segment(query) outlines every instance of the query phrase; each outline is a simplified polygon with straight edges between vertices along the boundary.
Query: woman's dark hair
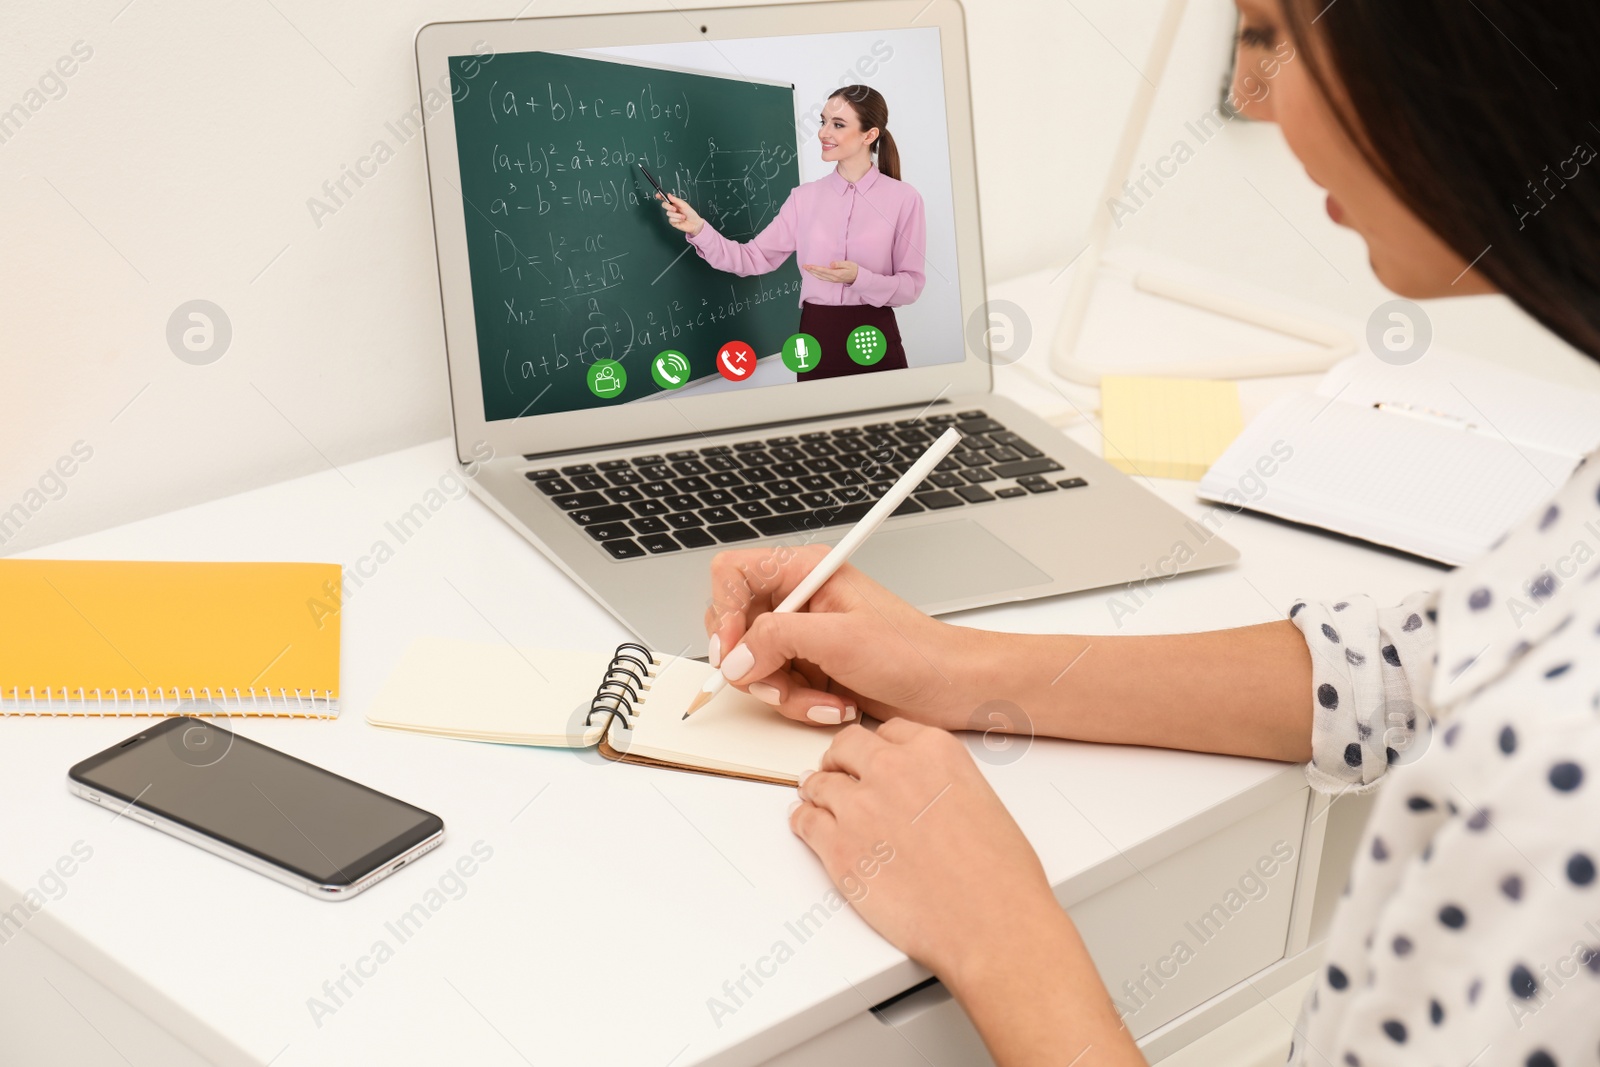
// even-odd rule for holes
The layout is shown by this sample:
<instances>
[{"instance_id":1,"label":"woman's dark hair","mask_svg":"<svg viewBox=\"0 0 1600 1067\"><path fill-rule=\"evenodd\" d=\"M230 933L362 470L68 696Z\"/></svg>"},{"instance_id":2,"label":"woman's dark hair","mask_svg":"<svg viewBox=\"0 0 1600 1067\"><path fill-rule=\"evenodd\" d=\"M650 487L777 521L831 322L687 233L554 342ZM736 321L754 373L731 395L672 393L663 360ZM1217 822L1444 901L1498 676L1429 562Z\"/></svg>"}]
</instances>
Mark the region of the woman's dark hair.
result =
<instances>
[{"instance_id":1,"label":"woman's dark hair","mask_svg":"<svg viewBox=\"0 0 1600 1067\"><path fill-rule=\"evenodd\" d=\"M1417 217L1521 307L1558 335L1593 358L1600 359L1600 125L1600 4L1589 0L1350 0L1283 0L1287 26L1310 73L1369 162Z\"/></svg>"},{"instance_id":2,"label":"woman's dark hair","mask_svg":"<svg viewBox=\"0 0 1600 1067\"><path fill-rule=\"evenodd\" d=\"M858 119L860 129L865 132L877 127L880 135L870 148L877 156L876 162L881 173L899 181L900 175L899 158L895 143L888 129L888 108L885 99L877 90L862 84L854 84L836 89L829 95L829 99L841 98L851 105Z\"/></svg>"}]
</instances>

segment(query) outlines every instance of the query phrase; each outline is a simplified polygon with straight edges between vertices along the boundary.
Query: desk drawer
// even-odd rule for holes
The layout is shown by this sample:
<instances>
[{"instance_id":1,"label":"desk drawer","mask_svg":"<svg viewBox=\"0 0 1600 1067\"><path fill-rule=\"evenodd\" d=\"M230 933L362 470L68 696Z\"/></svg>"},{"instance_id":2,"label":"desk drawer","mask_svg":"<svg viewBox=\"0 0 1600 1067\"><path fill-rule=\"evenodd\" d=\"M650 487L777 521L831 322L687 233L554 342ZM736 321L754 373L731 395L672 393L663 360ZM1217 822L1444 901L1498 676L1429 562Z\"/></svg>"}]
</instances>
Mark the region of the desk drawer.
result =
<instances>
[{"instance_id":1,"label":"desk drawer","mask_svg":"<svg viewBox=\"0 0 1600 1067\"><path fill-rule=\"evenodd\" d=\"M0 1064L70 1064L74 1067L126 1067L131 1064L159 1064L163 1067L211 1067L215 1061L205 1059L97 979L28 932L0 928L0 1021ZM10 898L10 889L0 893Z\"/></svg>"},{"instance_id":2,"label":"desk drawer","mask_svg":"<svg viewBox=\"0 0 1600 1067\"><path fill-rule=\"evenodd\" d=\"M1300 788L1173 855L1137 870L1128 860L1130 876L1068 907L1100 972L1136 1039L1282 959L1298 870L1308 791ZM937 982L881 1009L867 1012L769 1061L770 1067L834 1067L841 1062L871 1062L877 1067L967 1067L991 1064L969 1019Z\"/></svg>"},{"instance_id":3,"label":"desk drawer","mask_svg":"<svg viewBox=\"0 0 1600 1067\"><path fill-rule=\"evenodd\" d=\"M1298 789L1218 832L1069 908L1101 975L1134 1037L1142 1036L1282 958L1295 890L1309 789Z\"/></svg>"}]
</instances>

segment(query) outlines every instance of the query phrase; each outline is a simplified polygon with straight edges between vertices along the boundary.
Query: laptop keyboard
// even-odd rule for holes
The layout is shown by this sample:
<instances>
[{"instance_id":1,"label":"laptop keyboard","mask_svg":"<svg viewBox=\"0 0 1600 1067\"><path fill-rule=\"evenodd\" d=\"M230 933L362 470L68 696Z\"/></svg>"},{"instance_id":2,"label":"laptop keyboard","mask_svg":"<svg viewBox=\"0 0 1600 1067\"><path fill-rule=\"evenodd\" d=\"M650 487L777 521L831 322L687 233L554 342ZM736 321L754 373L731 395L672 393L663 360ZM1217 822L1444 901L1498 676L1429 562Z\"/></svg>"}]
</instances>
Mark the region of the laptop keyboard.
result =
<instances>
[{"instance_id":1,"label":"laptop keyboard","mask_svg":"<svg viewBox=\"0 0 1600 1067\"><path fill-rule=\"evenodd\" d=\"M1059 463L979 409L885 422L528 471L527 480L615 558L623 560L847 525L858 521L947 427L954 426L964 438L893 515L959 508L1086 486L1084 478L1067 476Z\"/></svg>"}]
</instances>

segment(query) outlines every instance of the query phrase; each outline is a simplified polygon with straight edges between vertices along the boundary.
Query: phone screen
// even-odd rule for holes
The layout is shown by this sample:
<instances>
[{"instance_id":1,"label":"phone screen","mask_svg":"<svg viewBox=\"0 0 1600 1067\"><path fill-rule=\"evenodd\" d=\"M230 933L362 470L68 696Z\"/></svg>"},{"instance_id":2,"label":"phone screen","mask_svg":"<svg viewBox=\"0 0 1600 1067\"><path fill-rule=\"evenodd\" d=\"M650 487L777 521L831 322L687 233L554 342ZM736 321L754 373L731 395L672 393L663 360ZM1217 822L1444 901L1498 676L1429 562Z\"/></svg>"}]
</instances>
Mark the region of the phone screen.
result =
<instances>
[{"instance_id":1,"label":"phone screen","mask_svg":"<svg viewBox=\"0 0 1600 1067\"><path fill-rule=\"evenodd\" d=\"M73 767L71 779L198 831L323 885L348 886L442 829L442 821L433 814L207 722L187 717L167 720Z\"/></svg>"}]
</instances>

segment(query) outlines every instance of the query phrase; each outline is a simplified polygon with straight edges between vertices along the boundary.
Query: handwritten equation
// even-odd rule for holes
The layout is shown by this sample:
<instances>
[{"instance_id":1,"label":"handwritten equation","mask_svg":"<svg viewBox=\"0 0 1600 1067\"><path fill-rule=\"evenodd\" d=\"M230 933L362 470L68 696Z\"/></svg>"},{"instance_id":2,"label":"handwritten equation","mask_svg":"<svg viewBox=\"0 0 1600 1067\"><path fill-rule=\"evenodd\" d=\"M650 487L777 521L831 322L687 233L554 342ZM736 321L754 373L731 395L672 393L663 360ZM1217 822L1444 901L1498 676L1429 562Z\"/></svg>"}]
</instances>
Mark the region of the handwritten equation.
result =
<instances>
[{"instance_id":1,"label":"handwritten equation","mask_svg":"<svg viewBox=\"0 0 1600 1067\"><path fill-rule=\"evenodd\" d=\"M706 221L731 240L750 240L775 218L791 186L780 183L786 167L795 164L795 148L762 144L752 149L722 149L709 139L697 165L670 165L657 145L646 155L622 143L616 148L587 149L580 140L565 150L550 142L537 147L526 141L515 157L497 143L491 148L490 171L504 180L504 194L488 204L497 269L523 280L526 269L544 284L537 302L547 308L595 296L628 281L626 237L606 228L603 216L643 212L646 224L666 226L660 205L636 168L643 161L669 191L693 204ZM535 226L531 246L520 244L512 231L527 232L516 222L551 217L566 221L583 220L576 230Z\"/></svg>"},{"instance_id":2,"label":"handwritten equation","mask_svg":"<svg viewBox=\"0 0 1600 1067\"><path fill-rule=\"evenodd\" d=\"M773 351L792 330L801 282L790 263L771 275L743 278L715 271L701 261L682 234L671 228L640 163L671 193L687 201L726 239L747 242L772 223L798 181L792 87L763 85L754 92L734 91L725 77L550 53L499 54L490 90L456 102L457 140L486 403L492 374L518 413L548 386L578 406L593 402L583 376L595 360L684 345L690 336L715 333L699 346L709 352L732 335Z\"/></svg>"},{"instance_id":3,"label":"handwritten equation","mask_svg":"<svg viewBox=\"0 0 1600 1067\"><path fill-rule=\"evenodd\" d=\"M666 122L686 129L690 121L691 109L687 92L680 91L675 99L668 97L658 101L655 85L646 83L638 92L636 97L623 100L620 104L596 95L590 98L575 94L569 83L545 81L542 101L535 92L525 96L517 89L500 89L498 81L491 83L488 98L492 120L498 124L503 120L510 122L525 116L555 123L593 121L638 122L654 127Z\"/></svg>"}]
</instances>

